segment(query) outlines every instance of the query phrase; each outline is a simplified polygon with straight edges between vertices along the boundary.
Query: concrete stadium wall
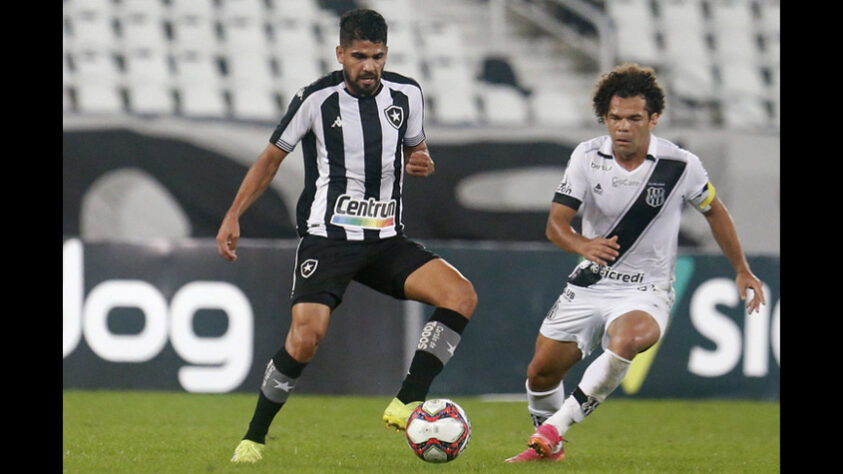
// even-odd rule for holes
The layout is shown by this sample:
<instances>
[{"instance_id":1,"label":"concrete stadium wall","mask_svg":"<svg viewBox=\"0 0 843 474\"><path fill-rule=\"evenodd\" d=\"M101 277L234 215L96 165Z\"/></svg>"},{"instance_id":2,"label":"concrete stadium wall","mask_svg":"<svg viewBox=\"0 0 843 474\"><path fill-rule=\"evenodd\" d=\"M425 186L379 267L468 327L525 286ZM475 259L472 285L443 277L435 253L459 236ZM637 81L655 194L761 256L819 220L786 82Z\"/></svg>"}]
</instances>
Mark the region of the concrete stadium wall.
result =
<instances>
[{"instance_id":1,"label":"concrete stadium wall","mask_svg":"<svg viewBox=\"0 0 843 474\"><path fill-rule=\"evenodd\" d=\"M66 235L78 235L87 240L148 237L153 238L212 237L244 174L266 145L274 124L259 124L122 117L106 119L64 117L64 227ZM561 179L571 150L579 142L607 132L601 127L586 129L426 129L427 141L438 167L435 175L426 179L408 177L405 181L405 221L412 236L434 239L458 238L487 240L544 241L543 231L552 194ZM702 159L719 194L731 212L747 253L770 255L780 254L780 140L778 135L658 127L655 133L691 150ZM282 165L270 188L242 219L243 235L254 238L294 238L294 208L302 187L304 170L299 146ZM680 246L706 253L719 251L703 218L693 212L685 212L682 221Z\"/></svg>"}]
</instances>

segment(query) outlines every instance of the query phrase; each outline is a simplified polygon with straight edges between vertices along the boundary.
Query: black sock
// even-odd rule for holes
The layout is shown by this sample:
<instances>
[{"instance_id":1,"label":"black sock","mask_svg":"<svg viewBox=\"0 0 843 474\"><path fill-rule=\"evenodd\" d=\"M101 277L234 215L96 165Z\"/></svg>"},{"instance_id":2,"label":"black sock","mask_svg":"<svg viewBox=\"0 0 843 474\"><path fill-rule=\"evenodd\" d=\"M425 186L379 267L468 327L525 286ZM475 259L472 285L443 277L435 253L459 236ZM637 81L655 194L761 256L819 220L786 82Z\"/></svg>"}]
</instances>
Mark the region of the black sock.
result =
<instances>
[{"instance_id":1,"label":"black sock","mask_svg":"<svg viewBox=\"0 0 843 474\"><path fill-rule=\"evenodd\" d=\"M284 404L286 400L278 402L271 400L264 394L262 385L256 406L246 434L244 438L258 443L265 444L265 438L269 428L274 418ZM307 364L299 362L292 358L283 347L272 357L272 362L276 371L292 379L298 379Z\"/></svg>"},{"instance_id":2,"label":"black sock","mask_svg":"<svg viewBox=\"0 0 843 474\"><path fill-rule=\"evenodd\" d=\"M401 402L405 404L412 401L424 401L430 386L435 377L440 373L444 366L442 362L430 353L417 350L412 361L408 374L403 382L400 390L396 396Z\"/></svg>"},{"instance_id":3,"label":"black sock","mask_svg":"<svg viewBox=\"0 0 843 474\"><path fill-rule=\"evenodd\" d=\"M402 403L425 400L431 384L435 378L443 369L447 359L443 360L444 355L441 350L432 352L426 347L416 351L413 358L407 375L402 384L401 388L396 396ZM459 337L468 323L468 319L456 312L445 308L436 308L430 318L426 328L434 323L440 323L455 333L456 337L452 342L454 347L459 341Z\"/></svg>"},{"instance_id":4,"label":"black sock","mask_svg":"<svg viewBox=\"0 0 843 474\"><path fill-rule=\"evenodd\" d=\"M283 403L276 403L271 401L261 392L260 392L253 416L251 420L246 434L243 439L247 439L258 443L265 444L265 439L269 426L276 415L283 405Z\"/></svg>"}]
</instances>

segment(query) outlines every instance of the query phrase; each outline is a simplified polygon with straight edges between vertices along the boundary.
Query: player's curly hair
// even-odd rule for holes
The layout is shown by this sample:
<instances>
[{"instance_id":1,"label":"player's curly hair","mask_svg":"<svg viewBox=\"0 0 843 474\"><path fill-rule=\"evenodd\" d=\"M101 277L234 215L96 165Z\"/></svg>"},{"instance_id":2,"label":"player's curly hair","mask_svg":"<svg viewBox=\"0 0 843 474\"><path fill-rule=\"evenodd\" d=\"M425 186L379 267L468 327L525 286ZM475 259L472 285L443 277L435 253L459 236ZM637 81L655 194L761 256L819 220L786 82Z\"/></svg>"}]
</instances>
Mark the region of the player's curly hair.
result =
<instances>
[{"instance_id":1,"label":"player's curly hair","mask_svg":"<svg viewBox=\"0 0 843 474\"><path fill-rule=\"evenodd\" d=\"M643 67L633 63L625 63L618 66L612 71L601 76L595 86L593 97L593 109L599 123L604 123L604 118L608 113L610 101L616 95L622 98L628 98L642 95L646 102L645 108L650 115L656 113L661 115L665 107L665 95L661 86L657 81L654 69L647 67Z\"/></svg>"},{"instance_id":2,"label":"player's curly hair","mask_svg":"<svg viewBox=\"0 0 843 474\"><path fill-rule=\"evenodd\" d=\"M387 25L385 20L377 11L366 9L354 9L343 14L340 20L340 45L344 47L349 45L352 41L359 40L363 41L367 40L373 43L378 43L387 44Z\"/></svg>"}]
</instances>

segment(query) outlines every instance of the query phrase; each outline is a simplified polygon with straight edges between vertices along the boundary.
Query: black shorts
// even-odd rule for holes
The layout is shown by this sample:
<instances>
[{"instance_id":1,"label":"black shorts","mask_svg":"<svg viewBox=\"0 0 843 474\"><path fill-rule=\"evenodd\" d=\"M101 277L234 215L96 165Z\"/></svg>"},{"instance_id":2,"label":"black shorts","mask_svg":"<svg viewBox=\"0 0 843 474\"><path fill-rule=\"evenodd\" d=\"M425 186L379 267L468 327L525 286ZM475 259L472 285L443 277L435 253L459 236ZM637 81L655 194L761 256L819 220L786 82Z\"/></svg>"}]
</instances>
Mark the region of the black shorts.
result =
<instances>
[{"instance_id":1,"label":"black shorts","mask_svg":"<svg viewBox=\"0 0 843 474\"><path fill-rule=\"evenodd\" d=\"M315 236L306 236L302 238L297 249L293 283L292 304L303 302L313 302L325 304L333 309L338 306L349 283L354 280L382 293L401 299L406 299L404 292L404 284L407 277L417 269L429 261L439 257L421 245L399 234L399 236L375 241L354 241L336 240Z\"/></svg>"}]
</instances>

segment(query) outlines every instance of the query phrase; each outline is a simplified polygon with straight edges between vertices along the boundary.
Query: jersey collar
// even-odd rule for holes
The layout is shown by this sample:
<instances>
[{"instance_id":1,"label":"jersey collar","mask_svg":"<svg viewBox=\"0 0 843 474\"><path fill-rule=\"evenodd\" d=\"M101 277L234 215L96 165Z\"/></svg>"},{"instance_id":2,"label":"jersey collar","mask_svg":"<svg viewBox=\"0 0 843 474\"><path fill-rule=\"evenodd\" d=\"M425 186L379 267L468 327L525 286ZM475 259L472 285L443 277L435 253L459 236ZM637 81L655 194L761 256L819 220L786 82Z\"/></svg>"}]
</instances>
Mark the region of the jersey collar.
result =
<instances>
[{"instance_id":1,"label":"jersey collar","mask_svg":"<svg viewBox=\"0 0 843 474\"><path fill-rule=\"evenodd\" d=\"M355 94L349 90L347 86L343 82L343 90L349 95L354 98L358 100L367 100L376 98L379 94L383 91L384 87L383 81L381 80L375 93L369 96L360 96Z\"/></svg>"},{"instance_id":2,"label":"jersey collar","mask_svg":"<svg viewBox=\"0 0 843 474\"><path fill-rule=\"evenodd\" d=\"M606 159L613 159L612 140L610 136L607 136L608 138L602 145L597 152L598 155ZM657 139L656 136L651 133L647 153L645 160L657 161L656 152L656 143Z\"/></svg>"}]
</instances>

